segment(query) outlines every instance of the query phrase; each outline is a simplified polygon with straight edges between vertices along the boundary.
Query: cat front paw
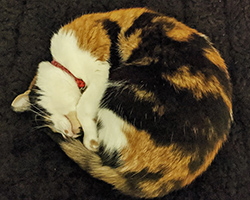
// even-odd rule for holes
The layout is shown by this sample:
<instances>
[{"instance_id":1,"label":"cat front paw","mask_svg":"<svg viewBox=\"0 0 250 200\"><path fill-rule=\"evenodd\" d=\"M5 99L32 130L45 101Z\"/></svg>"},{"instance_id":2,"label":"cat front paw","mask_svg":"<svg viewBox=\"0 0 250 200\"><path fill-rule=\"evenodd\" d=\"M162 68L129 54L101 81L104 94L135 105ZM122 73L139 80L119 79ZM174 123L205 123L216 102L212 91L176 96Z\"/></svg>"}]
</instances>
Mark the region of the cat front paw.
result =
<instances>
[{"instance_id":1,"label":"cat front paw","mask_svg":"<svg viewBox=\"0 0 250 200\"><path fill-rule=\"evenodd\" d=\"M84 137L83 142L86 148L90 150L90 151L97 152L99 148L99 143L97 138L91 138L91 139Z\"/></svg>"}]
</instances>

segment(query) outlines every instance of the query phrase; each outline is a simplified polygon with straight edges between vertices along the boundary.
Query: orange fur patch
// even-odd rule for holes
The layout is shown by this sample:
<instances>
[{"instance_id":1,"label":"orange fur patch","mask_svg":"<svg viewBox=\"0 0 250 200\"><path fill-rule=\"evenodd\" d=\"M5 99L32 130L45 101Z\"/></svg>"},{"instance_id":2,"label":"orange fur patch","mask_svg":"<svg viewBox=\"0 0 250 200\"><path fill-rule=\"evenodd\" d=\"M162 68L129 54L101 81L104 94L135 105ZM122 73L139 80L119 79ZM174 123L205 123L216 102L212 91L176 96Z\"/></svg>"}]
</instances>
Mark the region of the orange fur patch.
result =
<instances>
[{"instance_id":1,"label":"orange fur patch","mask_svg":"<svg viewBox=\"0 0 250 200\"><path fill-rule=\"evenodd\" d=\"M161 194L163 189L162 187L164 184L164 190L169 191L174 187L173 180L181 180L188 175L189 171L188 169L188 165L191 159L191 155L189 156L183 156L183 153L177 149L175 143L168 146L158 146L150 139L150 135L144 131L139 131L134 128L135 127L129 126L124 127L124 132L128 140L129 147L122 150L122 154L121 158L124 162L124 166L120 167L120 172L124 173L128 171L139 172L145 168L146 168L153 173L162 172L164 176L157 181L145 181L140 183L140 189L146 194L151 197L157 196Z\"/></svg>"},{"instance_id":2,"label":"orange fur patch","mask_svg":"<svg viewBox=\"0 0 250 200\"><path fill-rule=\"evenodd\" d=\"M158 114L158 116L162 117L165 113L166 110L165 106L157 104L153 107L152 111L153 109L153 112Z\"/></svg>"},{"instance_id":3,"label":"orange fur patch","mask_svg":"<svg viewBox=\"0 0 250 200\"><path fill-rule=\"evenodd\" d=\"M174 40L182 42L185 42L190 40L193 34L197 34L198 32L196 30L189 27L180 22L176 21L175 27L173 29L168 32L166 32L167 36L173 39ZM174 22L174 19L173 20Z\"/></svg>"},{"instance_id":4,"label":"orange fur patch","mask_svg":"<svg viewBox=\"0 0 250 200\"><path fill-rule=\"evenodd\" d=\"M226 72L227 77L229 78L229 73L228 75L227 68L225 62L221 57L219 53L215 48L211 47L212 48L203 49L205 57L206 57L214 64L225 72Z\"/></svg>"},{"instance_id":5,"label":"orange fur patch","mask_svg":"<svg viewBox=\"0 0 250 200\"><path fill-rule=\"evenodd\" d=\"M131 36L129 38L125 37L124 33L121 33L119 36L119 47L120 53L122 56L122 60L125 61L131 56L133 50L137 48L139 45L141 41L141 38L139 37L141 33L141 30L136 30L135 33L131 34Z\"/></svg>"},{"instance_id":6,"label":"orange fur patch","mask_svg":"<svg viewBox=\"0 0 250 200\"><path fill-rule=\"evenodd\" d=\"M142 57L144 58L140 58L136 60L135 60L132 62L128 64L125 65L134 65L147 66L151 64L151 63L155 63L159 61L159 60L158 58L146 57ZM131 52L132 54L132 51Z\"/></svg>"},{"instance_id":7,"label":"orange fur patch","mask_svg":"<svg viewBox=\"0 0 250 200\"><path fill-rule=\"evenodd\" d=\"M135 19L139 17L139 16L145 12L153 12L145 8L131 8L129 9L123 9L117 10L110 12L110 16L109 16L111 21L116 21L121 28L121 33L123 33L130 27L131 27Z\"/></svg>"},{"instance_id":8,"label":"orange fur patch","mask_svg":"<svg viewBox=\"0 0 250 200\"><path fill-rule=\"evenodd\" d=\"M232 110L232 106L231 99L226 94L223 90L221 85L217 78L214 76L212 76L208 78L206 78L204 74L200 72L196 72L196 74L195 75L190 72L189 67L185 66L178 68L178 70L173 75L163 74L162 73L162 77L166 80L170 81L176 89L186 89L191 90L195 98L200 99L204 96L206 96L209 94L213 94L215 98L216 97L221 96L229 109L230 113Z\"/></svg>"},{"instance_id":9,"label":"orange fur patch","mask_svg":"<svg viewBox=\"0 0 250 200\"><path fill-rule=\"evenodd\" d=\"M157 100L154 93L152 93L152 92L141 89L139 87L135 85L130 85L130 89L135 93L135 98L142 101L142 100L150 102L155 102Z\"/></svg>"},{"instance_id":10,"label":"orange fur patch","mask_svg":"<svg viewBox=\"0 0 250 200\"><path fill-rule=\"evenodd\" d=\"M116 21L120 27L122 27L121 33L124 33L133 23L134 19L141 15L144 12L148 9L140 8L128 9L130 10L123 9L105 13L96 13L84 15L76 19L72 22L64 26L63 29L68 32L73 31L78 39L79 47L85 50L87 50L99 60L103 61L107 61L109 59L111 42L108 35L106 30L103 29L102 21L105 19L108 19L112 21ZM136 35L135 38L131 38L132 40L136 39Z\"/></svg>"},{"instance_id":11,"label":"orange fur patch","mask_svg":"<svg viewBox=\"0 0 250 200\"><path fill-rule=\"evenodd\" d=\"M108 18L107 14L106 14L96 13L98 14L94 14L84 15L63 27L63 29L67 32L73 32L78 40L79 47L84 50L87 50L100 61L106 61L109 59L110 53L110 47L111 43L108 35L107 34L106 30L104 30L102 24L99 20L103 20L103 18Z\"/></svg>"}]
</instances>

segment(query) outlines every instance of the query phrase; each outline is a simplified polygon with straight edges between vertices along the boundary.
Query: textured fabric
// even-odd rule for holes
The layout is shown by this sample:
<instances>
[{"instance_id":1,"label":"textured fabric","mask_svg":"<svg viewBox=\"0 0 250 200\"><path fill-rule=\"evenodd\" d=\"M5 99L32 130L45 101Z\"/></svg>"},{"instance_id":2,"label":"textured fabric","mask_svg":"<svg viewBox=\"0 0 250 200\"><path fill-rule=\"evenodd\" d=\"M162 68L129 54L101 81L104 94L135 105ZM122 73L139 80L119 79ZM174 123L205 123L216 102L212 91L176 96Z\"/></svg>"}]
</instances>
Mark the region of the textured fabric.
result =
<instances>
[{"instance_id":1,"label":"textured fabric","mask_svg":"<svg viewBox=\"0 0 250 200\"><path fill-rule=\"evenodd\" d=\"M250 199L250 168L249 164L250 154L250 110L249 106L250 98L250 42L249 38L250 26L250 5L249 0L212 0L208 1L198 0L187 1L183 0L121 0L117 1L107 0L45 0L41 1L35 0L0 0L0 120L0 200L37 199L45 200L49 199L72 200L76 199L91 200L125 200L134 199L123 195L104 182L95 179L82 170L62 152L58 146L40 129L33 128L35 123L28 113L20 114L14 113L9 106L16 95L25 91L34 76L38 63L43 60L51 60L49 49L50 37L62 25L80 15L86 13L112 10L117 8L146 6L167 15L172 16L209 36L211 40L220 51L228 66L231 75L234 91L233 101L234 109L234 123L228 140L211 165L205 173L193 182L190 186L161 198L165 200L219 200Z\"/></svg>"}]
</instances>

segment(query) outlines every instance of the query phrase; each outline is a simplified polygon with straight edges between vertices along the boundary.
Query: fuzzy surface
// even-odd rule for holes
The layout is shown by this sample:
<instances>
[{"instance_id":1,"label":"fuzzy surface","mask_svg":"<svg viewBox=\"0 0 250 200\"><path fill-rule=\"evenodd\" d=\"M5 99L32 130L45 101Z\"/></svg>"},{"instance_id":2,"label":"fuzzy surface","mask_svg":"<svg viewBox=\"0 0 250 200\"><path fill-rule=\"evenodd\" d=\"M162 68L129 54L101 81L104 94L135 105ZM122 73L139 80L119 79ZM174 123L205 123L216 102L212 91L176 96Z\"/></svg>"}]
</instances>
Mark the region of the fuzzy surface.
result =
<instances>
[{"instance_id":1,"label":"fuzzy surface","mask_svg":"<svg viewBox=\"0 0 250 200\"><path fill-rule=\"evenodd\" d=\"M104 11L108 11L118 8L145 6L173 17L209 36L216 47L220 51L228 66L232 81L234 92L233 97L234 123L228 140L224 145L212 164L204 174L198 178L188 187L165 196L161 200L227 200L250 199L250 168L249 164L250 156L250 75L250 42L249 38L250 26L250 5L249 0L213 0L209 1L195 0L190 1L180 0L121 0L117 1L105 0L45 0L41 1L29 0L0 0L0 131L0 200L38 199L73 200L77 199L90 200L132 200L133 198L123 195L104 182L95 179L82 170L62 152L58 146L41 130L36 130L29 113L17 114L11 110L10 105L15 96L25 91L34 76L39 62L45 60L51 60L49 49L50 39L52 35L60 26L85 13Z\"/></svg>"}]
</instances>

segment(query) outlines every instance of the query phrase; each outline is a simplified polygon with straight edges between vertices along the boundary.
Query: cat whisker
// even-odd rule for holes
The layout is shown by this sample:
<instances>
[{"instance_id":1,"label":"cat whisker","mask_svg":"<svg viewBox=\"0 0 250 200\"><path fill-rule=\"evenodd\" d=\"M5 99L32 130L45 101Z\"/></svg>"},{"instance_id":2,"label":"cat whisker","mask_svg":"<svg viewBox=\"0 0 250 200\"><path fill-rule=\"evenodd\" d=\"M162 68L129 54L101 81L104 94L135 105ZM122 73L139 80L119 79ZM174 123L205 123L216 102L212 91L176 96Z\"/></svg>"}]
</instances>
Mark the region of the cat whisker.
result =
<instances>
[{"instance_id":1,"label":"cat whisker","mask_svg":"<svg viewBox=\"0 0 250 200\"><path fill-rule=\"evenodd\" d=\"M39 119L37 113L35 116L35 122L42 121L44 121L43 117L42 119Z\"/></svg>"},{"instance_id":2,"label":"cat whisker","mask_svg":"<svg viewBox=\"0 0 250 200\"><path fill-rule=\"evenodd\" d=\"M33 128L37 130L43 128L48 128L46 127L50 128L50 126L48 125L40 125L42 126L37 126Z\"/></svg>"},{"instance_id":3,"label":"cat whisker","mask_svg":"<svg viewBox=\"0 0 250 200\"><path fill-rule=\"evenodd\" d=\"M33 104L29 104L33 107L45 116L49 117L49 115L38 107Z\"/></svg>"},{"instance_id":4,"label":"cat whisker","mask_svg":"<svg viewBox=\"0 0 250 200\"><path fill-rule=\"evenodd\" d=\"M40 115L39 116L36 112L34 122L36 122L36 124L39 124L39 122L43 122L44 123L46 118L46 120L49 120L49 117L48 119L45 117ZM40 117L40 118L39 119L39 117ZM42 117L42 118L41 119L41 117Z\"/></svg>"},{"instance_id":5,"label":"cat whisker","mask_svg":"<svg viewBox=\"0 0 250 200\"><path fill-rule=\"evenodd\" d=\"M51 119L48 117L50 116L46 116L36 111L31 108L30 111L31 111L36 114L36 115L41 117L47 120Z\"/></svg>"},{"instance_id":6,"label":"cat whisker","mask_svg":"<svg viewBox=\"0 0 250 200\"><path fill-rule=\"evenodd\" d=\"M38 107L33 104L29 104L35 109L30 108L31 111L41 117L48 120L50 119L50 116L45 112Z\"/></svg>"},{"instance_id":7,"label":"cat whisker","mask_svg":"<svg viewBox=\"0 0 250 200\"><path fill-rule=\"evenodd\" d=\"M32 131L36 131L43 128L50 128L50 126L46 124L45 125L37 126L32 128Z\"/></svg>"}]
</instances>

